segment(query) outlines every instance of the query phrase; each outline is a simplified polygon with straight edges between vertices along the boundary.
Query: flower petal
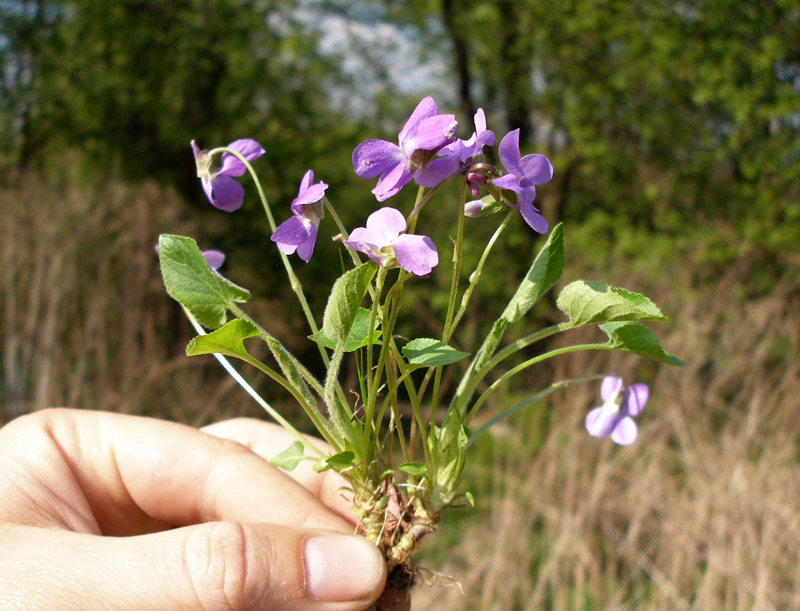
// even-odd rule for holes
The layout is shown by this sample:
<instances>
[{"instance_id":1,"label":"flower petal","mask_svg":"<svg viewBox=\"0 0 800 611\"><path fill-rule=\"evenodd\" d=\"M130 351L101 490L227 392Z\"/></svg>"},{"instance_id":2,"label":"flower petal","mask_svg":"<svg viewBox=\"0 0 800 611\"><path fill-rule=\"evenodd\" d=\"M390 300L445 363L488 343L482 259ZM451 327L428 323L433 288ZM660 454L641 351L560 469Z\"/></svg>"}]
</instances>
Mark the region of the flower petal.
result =
<instances>
[{"instance_id":1,"label":"flower petal","mask_svg":"<svg viewBox=\"0 0 800 611\"><path fill-rule=\"evenodd\" d=\"M238 152L250 162L266 153L259 143L251 139L239 139L229 144L227 148L233 149ZM227 152L222 154L221 162L221 166L217 173L218 175L237 176L241 176L245 173L246 169L245 165L235 156Z\"/></svg>"},{"instance_id":2,"label":"flower petal","mask_svg":"<svg viewBox=\"0 0 800 611\"><path fill-rule=\"evenodd\" d=\"M234 179L228 176L222 175L218 175L209 185L212 192L210 200L214 206L227 212L231 212L236 210L241 207L244 195L244 188ZM208 196L208 189L206 193Z\"/></svg>"},{"instance_id":3,"label":"flower petal","mask_svg":"<svg viewBox=\"0 0 800 611\"><path fill-rule=\"evenodd\" d=\"M432 160L424 171L420 169L415 172L414 177L415 182L420 186L428 188L434 187L453 174L457 171L460 165L458 156L454 155L444 156Z\"/></svg>"},{"instance_id":4,"label":"flower petal","mask_svg":"<svg viewBox=\"0 0 800 611\"><path fill-rule=\"evenodd\" d=\"M398 141L405 156L409 157L417 150L435 151L439 149L453 141L457 123L453 114L438 115L424 119L409 129L405 136Z\"/></svg>"},{"instance_id":5,"label":"flower petal","mask_svg":"<svg viewBox=\"0 0 800 611\"><path fill-rule=\"evenodd\" d=\"M309 228L301 216L292 216L276 228L275 232L271 235L271 240L280 246L293 246L292 251L301 244L308 238Z\"/></svg>"},{"instance_id":6,"label":"flower petal","mask_svg":"<svg viewBox=\"0 0 800 611\"><path fill-rule=\"evenodd\" d=\"M638 433L638 428L634 420L629 417L623 417L617 424L611 433L611 440L618 445L626 446L631 444L636 440Z\"/></svg>"},{"instance_id":7,"label":"flower petal","mask_svg":"<svg viewBox=\"0 0 800 611\"><path fill-rule=\"evenodd\" d=\"M412 173L406 169L405 163L398 163L392 170L384 174L380 177L372 191L378 201L382 202L398 193L413 177Z\"/></svg>"},{"instance_id":8,"label":"flower petal","mask_svg":"<svg viewBox=\"0 0 800 611\"><path fill-rule=\"evenodd\" d=\"M352 155L352 160L354 171L360 178L371 178L389 171L403 161L403 153L397 145L384 140L372 139L363 142L357 146Z\"/></svg>"},{"instance_id":9,"label":"flower petal","mask_svg":"<svg viewBox=\"0 0 800 611\"><path fill-rule=\"evenodd\" d=\"M225 254L220 251L216 250L206 250L201 252L202 254L211 269L215 271L221 267L224 262L225 258Z\"/></svg>"},{"instance_id":10,"label":"flower petal","mask_svg":"<svg viewBox=\"0 0 800 611\"><path fill-rule=\"evenodd\" d=\"M525 178L532 180L534 184L542 184L547 182L553 178L553 167L550 161L544 155L536 154L532 154L524 156L520 161L520 165L524 173Z\"/></svg>"},{"instance_id":11,"label":"flower petal","mask_svg":"<svg viewBox=\"0 0 800 611\"><path fill-rule=\"evenodd\" d=\"M405 270L418 276L427 276L439 261L437 250L432 240L426 236L410 234L403 234L393 240L392 245L398 265Z\"/></svg>"},{"instance_id":12,"label":"flower petal","mask_svg":"<svg viewBox=\"0 0 800 611\"><path fill-rule=\"evenodd\" d=\"M600 391L601 397L604 403L614 398L622 388L624 382L622 377L612 376L605 376L602 382Z\"/></svg>"},{"instance_id":13,"label":"flower petal","mask_svg":"<svg viewBox=\"0 0 800 611\"><path fill-rule=\"evenodd\" d=\"M546 233L548 229L548 223L546 220L531 203L520 203L520 211L525 222L535 231L542 234Z\"/></svg>"},{"instance_id":14,"label":"flower petal","mask_svg":"<svg viewBox=\"0 0 800 611\"><path fill-rule=\"evenodd\" d=\"M601 406L593 409L588 413L585 419L585 427L590 436L600 438L607 436L613 431L617 423L618 419L618 414Z\"/></svg>"},{"instance_id":15,"label":"flower petal","mask_svg":"<svg viewBox=\"0 0 800 611\"><path fill-rule=\"evenodd\" d=\"M522 191L523 187L520 186L518 176L511 174L507 174L498 178L494 178L490 181L498 187L516 192Z\"/></svg>"},{"instance_id":16,"label":"flower petal","mask_svg":"<svg viewBox=\"0 0 800 611\"><path fill-rule=\"evenodd\" d=\"M383 240L383 236L363 227L359 227L350 232L348 240L344 242L347 246L365 254L372 260L379 265L383 264L381 258L376 255L374 251L379 251L383 244L379 241Z\"/></svg>"},{"instance_id":17,"label":"flower petal","mask_svg":"<svg viewBox=\"0 0 800 611\"><path fill-rule=\"evenodd\" d=\"M519 140L520 130L516 129L506 134L501 141L498 148L498 154L502 163L504 168L510 173L522 177L524 173L520 165L520 157Z\"/></svg>"},{"instance_id":18,"label":"flower petal","mask_svg":"<svg viewBox=\"0 0 800 611\"><path fill-rule=\"evenodd\" d=\"M438 113L438 108L432 97L428 96L422 99L408 119L401 130L398 136L398 142L404 141L409 131L421 121Z\"/></svg>"},{"instance_id":19,"label":"flower petal","mask_svg":"<svg viewBox=\"0 0 800 611\"><path fill-rule=\"evenodd\" d=\"M308 262L312 256L317 236L318 228L317 224L313 223L307 226L308 231L306 239L297 247L297 254L303 261Z\"/></svg>"},{"instance_id":20,"label":"flower petal","mask_svg":"<svg viewBox=\"0 0 800 611\"><path fill-rule=\"evenodd\" d=\"M407 225L405 218L399 210L391 207L383 207L370 214L366 222L366 229L372 234L376 236L380 236L380 241L377 242L380 246L389 245L398 234L406 229Z\"/></svg>"},{"instance_id":21,"label":"flower petal","mask_svg":"<svg viewBox=\"0 0 800 611\"><path fill-rule=\"evenodd\" d=\"M328 187L328 184L320 182L300 191L297 198L294 199L291 206L293 211L296 211L296 208L305 205L313 204L320 201L324 196L325 192Z\"/></svg>"},{"instance_id":22,"label":"flower petal","mask_svg":"<svg viewBox=\"0 0 800 611\"><path fill-rule=\"evenodd\" d=\"M636 416L641 413L649 397L649 388L646 384L638 383L629 387L625 392L622 405L622 410L632 416Z\"/></svg>"}]
</instances>

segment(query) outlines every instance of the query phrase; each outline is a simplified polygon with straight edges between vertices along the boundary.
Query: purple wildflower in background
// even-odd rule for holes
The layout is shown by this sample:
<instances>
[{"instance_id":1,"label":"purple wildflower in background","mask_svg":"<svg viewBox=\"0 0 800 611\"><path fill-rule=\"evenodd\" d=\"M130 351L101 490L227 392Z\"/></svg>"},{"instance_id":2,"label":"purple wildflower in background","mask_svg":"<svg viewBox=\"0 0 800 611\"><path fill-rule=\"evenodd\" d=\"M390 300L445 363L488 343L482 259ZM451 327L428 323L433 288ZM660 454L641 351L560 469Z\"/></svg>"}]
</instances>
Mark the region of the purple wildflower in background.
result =
<instances>
[{"instance_id":1,"label":"purple wildflower in background","mask_svg":"<svg viewBox=\"0 0 800 611\"><path fill-rule=\"evenodd\" d=\"M475 131L468 140L460 139L442 148L435 159L431 160L427 167L414 178L418 185L425 187L434 187L448 177L455 173L461 167L482 153L484 146L493 146L495 139L495 134L486 128L486 122L484 110L480 107L474 115Z\"/></svg>"},{"instance_id":2,"label":"purple wildflower in background","mask_svg":"<svg viewBox=\"0 0 800 611\"><path fill-rule=\"evenodd\" d=\"M359 227L353 230L345 243L352 248L366 254L371 260L384 267L390 268L396 265L409 272L418 276L427 276L438 263L438 252L432 240L426 236L411 234L403 234L407 226L405 218L401 212L391 207L384 207L374 212L367 218L366 227Z\"/></svg>"},{"instance_id":3,"label":"purple wildflower in background","mask_svg":"<svg viewBox=\"0 0 800 611\"><path fill-rule=\"evenodd\" d=\"M585 425L590 436L601 438L610 435L611 440L618 445L629 445L635 441L638 433L637 426L633 418L641 412L649 397L649 389L647 385L640 383L634 384L625 390L622 377L608 376L603 379L601 386L601 397L604 405L592 409L586 416Z\"/></svg>"},{"instance_id":4,"label":"purple wildflower in background","mask_svg":"<svg viewBox=\"0 0 800 611\"><path fill-rule=\"evenodd\" d=\"M292 216L278 227L271 237L283 254L292 254L296 251L298 256L307 263L310 259L314 249L319 223L324 215L324 209L321 201L329 184L321 182L313 184L314 174L312 170L308 170L302 179L297 197L293 201L291 205Z\"/></svg>"},{"instance_id":5,"label":"purple wildflower in background","mask_svg":"<svg viewBox=\"0 0 800 611\"><path fill-rule=\"evenodd\" d=\"M199 148L193 139L191 145L194 153L197 169L197 174L201 181L205 194L212 205L227 212L232 212L241 207L244 195L244 188L232 177L241 176L245 173L246 167L238 158L227 152L222 153L220 168L211 170L212 156L208 152ZM239 139L229 144L227 148L238 151L249 163L266 153L260 144L253 139Z\"/></svg>"},{"instance_id":6,"label":"purple wildflower in background","mask_svg":"<svg viewBox=\"0 0 800 611\"><path fill-rule=\"evenodd\" d=\"M536 185L548 182L553 177L553 167L549 160L543 155L533 154L521 157L519 146L519 128L508 133L502 140L498 148L498 152L501 162L508 173L501 177L493 179L492 183L498 187L514 192L516 196L516 204L508 203L509 207L520 210L523 218L529 226L539 233L547 233L548 223L532 203L536 195Z\"/></svg>"},{"instance_id":7,"label":"purple wildflower in background","mask_svg":"<svg viewBox=\"0 0 800 611\"><path fill-rule=\"evenodd\" d=\"M403 186L423 173L431 160L441 148L453 142L457 123L453 114L440 115L436 104L431 97L426 97L417 106L398 135L398 145L384 140L373 139L360 143L353 152L352 161L355 173L362 178L380 177L375 187L372 191L378 201L383 201L398 193Z\"/></svg>"}]
</instances>

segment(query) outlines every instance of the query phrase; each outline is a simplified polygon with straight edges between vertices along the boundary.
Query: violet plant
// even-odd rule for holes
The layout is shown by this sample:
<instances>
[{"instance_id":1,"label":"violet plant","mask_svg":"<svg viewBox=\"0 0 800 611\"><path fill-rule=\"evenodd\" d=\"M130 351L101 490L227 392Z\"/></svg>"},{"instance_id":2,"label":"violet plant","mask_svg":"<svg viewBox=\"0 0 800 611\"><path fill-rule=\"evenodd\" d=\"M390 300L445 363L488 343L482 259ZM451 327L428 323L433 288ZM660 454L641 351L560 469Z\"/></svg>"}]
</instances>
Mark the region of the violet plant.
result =
<instances>
[{"instance_id":1,"label":"violet plant","mask_svg":"<svg viewBox=\"0 0 800 611\"><path fill-rule=\"evenodd\" d=\"M623 350L675 366L683 363L665 351L643 322L665 319L659 308L643 295L592 281L579 280L563 286L556 300L565 320L550 327L523 331L513 342L502 342L508 326L525 326L526 313L560 278L565 262L563 225L554 226L501 314L473 354L452 346L455 332L473 300L474 292L496 243L518 212L534 232L546 234L549 225L534 204L537 187L552 179L553 167L545 155L520 155L518 129L503 136L497 151L503 170L486 162L482 151L496 141L480 109L475 116L475 132L465 140L457 140L454 114L440 114L432 97L422 100L398 134L398 144L371 139L358 146L351 157L355 173L363 178L379 178L372 192L379 203L395 196L397 205L365 212L365 226L346 230L326 194L327 184L315 181L310 169L303 178L287 219L278 227L250 162L265 153L258 143L248 138L205 152L192 142L200 179L211 204L229 212L241 206L244 189L234 178L248 172L254 181L279 254L328 374L320 380L241 307L251 294L220 275L190 237L160 235L159 257L166 290L182 305L200 334L188 344L187 355L214 354L276 420L296 434L297 441L274 457L272 463L290 471L303 460L313 461L315 470L335 469L346 480L360 531L383 552L390 570L409 572L409 560L423 536L435 530L447 508L472 498L461 486L467 452L476 439L495 422L569 384L602 378L596 374L546 385L533 396L494 415L473 431L476 414L487 406L487 398L516 375L547 359L579 350ZM457 226L446 255L451 263L449 293L441 336L406 339L396 324L404 305L404 287L441 272L440 253L431 237L417 232L424 224L425 208L446 181L460 181L459 199L436 204L450 207ZM353 266L334 281L320 325L310 309L289 257L311 259L321 222L332 218L336 240ZM632 417L638 415L647 399L647 387L638 383L625 390L621 378L606 377L600 389L604 404L587 414L588 434L626 444L635 440L637 429ZM333 451L322 454L237 375L228 358L240 359L260 370L292 395ZM557 348L508 363L510 356L521 354L547 337L585 326L598 326L606 341ZM462 274L462 248L469 223L487 222L505 210L474 269ZM344 388L339 376L344 357L354 358L359 387ZM257 339L266 343L274 362L268 365L252 356L245 343ZM454 392L442 392L443 369L457 367L460 381ZM401 201L400 190L414 181L419 186L414 200ZM400 395L411 404L411 416L400 414Z\"/></svg>"}]
</instances>

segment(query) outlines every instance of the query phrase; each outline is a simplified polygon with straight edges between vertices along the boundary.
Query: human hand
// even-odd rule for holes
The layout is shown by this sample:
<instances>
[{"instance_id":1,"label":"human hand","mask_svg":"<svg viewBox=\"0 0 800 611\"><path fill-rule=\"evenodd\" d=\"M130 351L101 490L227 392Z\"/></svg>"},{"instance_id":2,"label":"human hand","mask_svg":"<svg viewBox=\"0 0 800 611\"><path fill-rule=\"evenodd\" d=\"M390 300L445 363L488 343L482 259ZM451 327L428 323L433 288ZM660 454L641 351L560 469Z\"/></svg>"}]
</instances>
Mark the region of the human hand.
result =
<instances>
[{"instance_id":1,"label":"human hand","mask_svg":"<svg viewBox=\"0 0 800 611\"><path fill-rule=\"evenodd\" d=\"M193 608L212 609L261 608L278 610L345 611L369 608L384 588L385 564L373 546L353 532L337 476L299 469L295 479L268 464L261 456L274 455L291 441L281 429L251 420L210 426L206 433L181 425L152 419L99 412L58 409L23 416L0 429L0 446L3 468L0 474L0 574L5 606L25 608ZM244 425L256 422L258 431Z\"/></svg>"}]
</instances>

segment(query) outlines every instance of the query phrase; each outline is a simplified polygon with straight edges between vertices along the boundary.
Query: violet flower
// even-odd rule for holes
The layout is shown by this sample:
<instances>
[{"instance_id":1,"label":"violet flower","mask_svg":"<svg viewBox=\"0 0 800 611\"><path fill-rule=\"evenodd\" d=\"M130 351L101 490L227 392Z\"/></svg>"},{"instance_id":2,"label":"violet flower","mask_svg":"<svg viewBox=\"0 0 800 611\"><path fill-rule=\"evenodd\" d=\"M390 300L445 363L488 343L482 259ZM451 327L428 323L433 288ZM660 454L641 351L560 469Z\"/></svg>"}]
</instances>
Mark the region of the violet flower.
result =
<instances>
[{"instance_id":1,"label":"violet flower","mask_svg":"<svg viewBox=\"0 0 800 611\"><path fill-rule=\"evenodd\" d=\"M474 158L482 154L483 147L493 145L495 141L495 134L486 128L486 122L484 110L480 107L474 116L475 131L468 140L460 139L442 148L435 159L431 160L427 167L415 176L415 180L421 187L433 187L456 172Z\"/></svg>"},{"instance_id":2,"label":"violet flower","mask_svg":"<svg viewBox=\"0 0 800 611\"><path fill-rule=\"evenodd\" d=\"M532 203L536 195L536 185L548 182L553 177L553 167L549 160L543 155L535 154L520 157L519 140L519 128L508 133L502 140L498 148L498 152L501 162L508 173L501 177L492 179L492 183L496 186L515 193L515 202L510 202L506 200L509 207L520 210L523 218L529 226L539 233L547 233L548 223Z\"/></svg>"},{"instance_id":3,"label":"violet flower","mask_svg":"<svg viewBox=\"0 0 800 611\"><path fill-rule=\"evenodd\" d=\"M649 397L649 389L647 385L640 383L634 384L625 390L622 377L608 376L603 379L601 386L601 397L604 405L594 408L588 413L585 420L585 426L590 436L601 438L610 435L611 440L618 445L629 445L635 441L638 431L637 426L633 418L641 412Z\"/></svg>"},{"instance_id":4,"label":"violet flower","mask_svg":"<svg viewBox=\"0 0 800 611\"><path fill-rule=\"evenodd\" d=\"M308 170L301 181L298 194L291 204L291 209L293 216L280 225L272 235L271 239L284 254L290 255L296 251L298 256L307 263L310 259L314 249L319 223L324 216L324 208L322 202L328 184L321 182L313 184L314 174L312 170Z\"/></svg>"},{"instance_id":5,"label":"violet flower","mask_svg":"<svg viewBox=\"0 0 800 611\"><path fill-rule=\"evenodd\" d=\"M423 173L431 160L442 147L453 142L457 123L453 114L440 115L436 104L431 97L426 97L417 106L398 135L398 145L384 140L374 139L363 142L357 146L352 155L352 161L355 173L362 178L380 177L375 187L372 191L378 201L383 201L398 193L403 186Z\"/></svg>"},{"instance_id":6,"label":"violet flower","mask_svg":"<svg viewBox=\"0 0 800 611\"><path fill-rule=\"evenodd\" d=\"M383 207L368 216L365 227L359 227L353 230L345 244L365 254L376 263L387 268L398 266L407 271L418 276L427 276L438 263L438 252L432 240L426 236L411 234L403 234L407 226L405 218L401 212L391 207Z\"/></svg>"},{"instance_id":7,"label":"violet flower","mask_svg":"<svg viewBox=\"0 0 800 611\"><path fill-rule=\"evenodd\" d=\"M241 176L245 173L246 167L237 157L227 152L223 152L221 158L221 164L218 169L212 170L213 155L209 151L201 150L193 139L191 145L194 153L197 169L197 175L201 180L205 194L212 205L227 212L231 212L241 207L244 195L244 189L232 176ZM252 139L240 139L231 143L226 147L239 152L249 163L266 153L260 144Z\"/></svg>"}]
</instances>

